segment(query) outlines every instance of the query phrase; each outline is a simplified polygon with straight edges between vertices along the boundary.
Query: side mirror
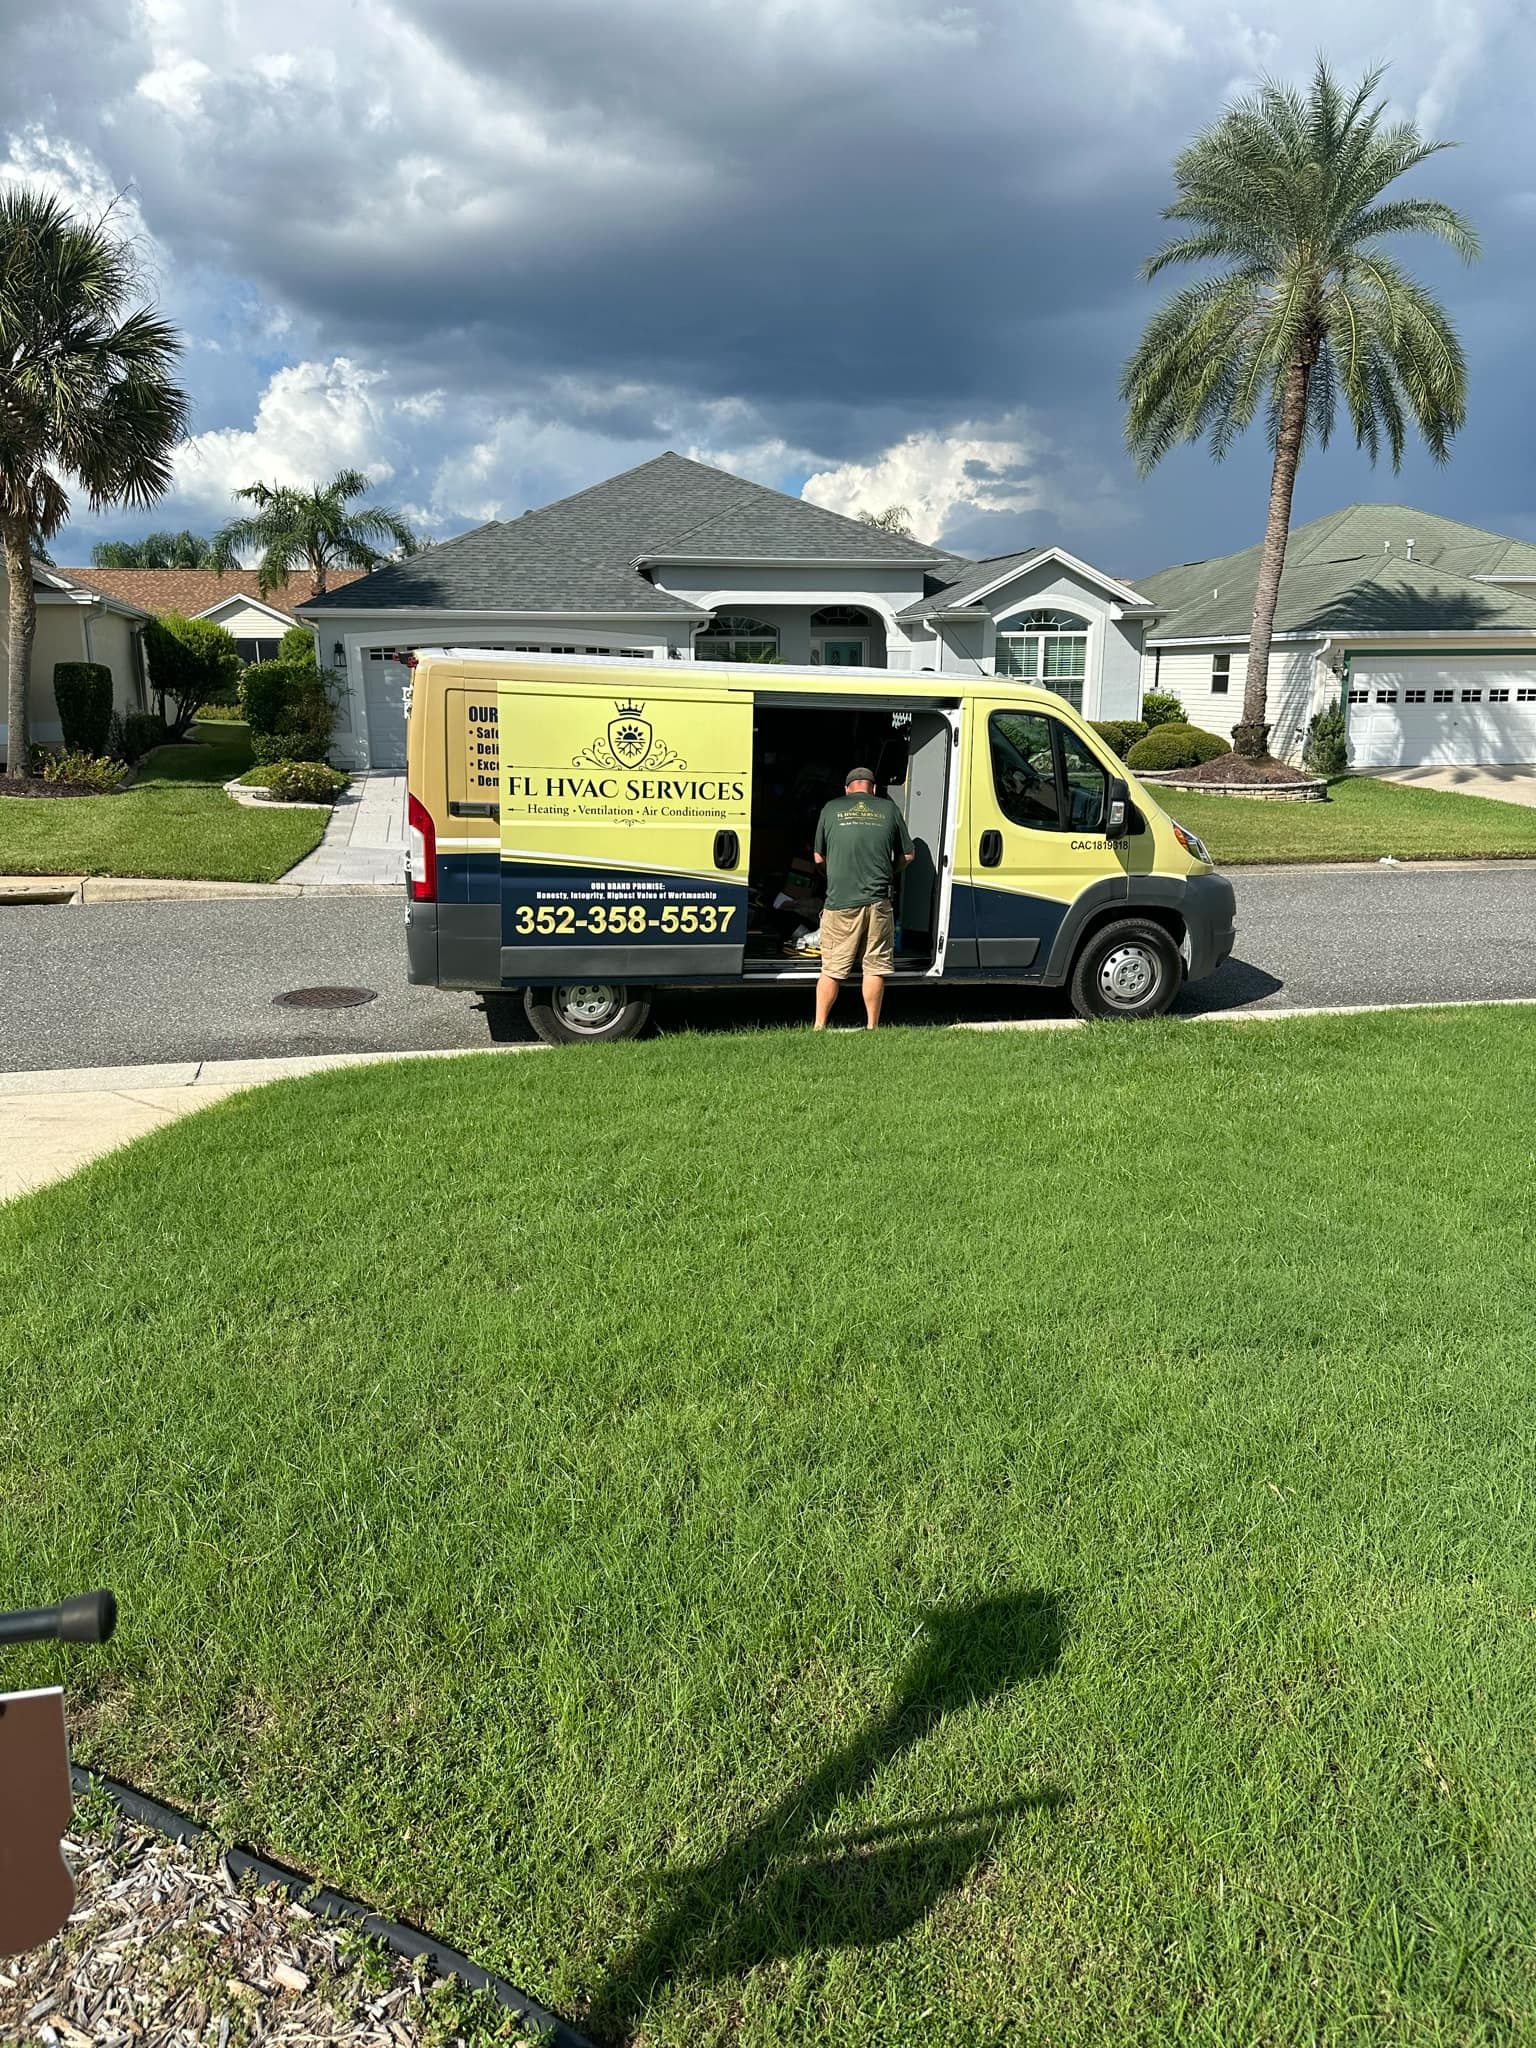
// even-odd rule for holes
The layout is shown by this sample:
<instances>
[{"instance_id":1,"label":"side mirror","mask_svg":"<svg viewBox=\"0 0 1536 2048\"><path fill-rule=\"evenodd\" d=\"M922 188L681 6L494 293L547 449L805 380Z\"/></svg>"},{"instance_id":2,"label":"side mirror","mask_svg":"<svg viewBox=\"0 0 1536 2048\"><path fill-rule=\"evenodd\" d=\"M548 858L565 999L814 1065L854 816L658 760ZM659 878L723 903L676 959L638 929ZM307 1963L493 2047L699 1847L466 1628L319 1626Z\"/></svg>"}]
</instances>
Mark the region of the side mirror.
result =
<instances>
[{"instance_id":1,"label":"side mirror","mask_svg":"<svg viewBox=\"0 0 1536 2048\"><path fill-rule=\"evenodd\" d=\"M1123 837L1127 834L1130 809L1130 798L1127 784L1122 778L1112 777L1108 782L1106 796L1104 829L1107 838L1114 839Z\"/></svg>"}]
</instances>

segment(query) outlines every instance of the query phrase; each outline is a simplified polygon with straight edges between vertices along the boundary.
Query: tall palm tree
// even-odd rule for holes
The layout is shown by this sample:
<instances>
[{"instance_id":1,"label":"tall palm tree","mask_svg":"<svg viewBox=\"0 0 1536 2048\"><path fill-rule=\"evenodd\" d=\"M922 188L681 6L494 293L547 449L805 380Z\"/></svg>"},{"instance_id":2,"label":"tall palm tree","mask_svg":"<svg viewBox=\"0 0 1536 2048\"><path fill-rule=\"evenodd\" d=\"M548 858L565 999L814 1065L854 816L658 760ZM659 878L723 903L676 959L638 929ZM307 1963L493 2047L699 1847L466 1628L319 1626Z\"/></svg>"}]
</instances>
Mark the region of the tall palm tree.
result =
<instances>
[{"instance_id":1,"label":"tall palm tree","mask_svg":"<svg viewBox=\"0 0 1536 2048\"><path fill-rule=\"evenodd\" d=\"M47 543L69 516L68 479L78 480L93 511L120 502L148 506L162 496L170 484L172 450L185 432L189 399L172 379L182 345L174 329L146 308L123 312L138 286L132 251L112 237L107 220L78 220L55 198L12 186L0 192L0 530L8 587L7 776L25 777L30 749L28 694L36 618L31 562L35 542Z\"/></svg>"},{"instance_id":2,"label":"tall palm tree","mask_svg":"<svg viewBox=\"0 0 1536 2048\"><path fill-rule=\"evenodd\" d=\"M1298 464L1310 440L1327 446L1341 397L1357 442L1375 460L1384 439L1398 469L1410 417L1435 459L1442 462L1465 415L1466 369L1460 345L1444 307L1382 251L1382 238L1407 230L1435 234L1469 261L1479 252L1476 231L1444 202L1422 197L1380 198L1387 187L1448 144L1425 141L1411 121L1384 123L1385 101L1372 101L1383 72L1374 69L1347 95L1320 57L1306 95L1269 80L1196 137L1173 165L1178 196L1163 217L1192 225L1144 264L1148 280L1173 263L1214 263L1224 267L1175 293L1153 317L1122 377L1128 443L1143 475L1178 443L1206 438L1218 461L1263 403L1274 454L1268 516L1256 592L1241 724L1233 730L1236 750L1256 758L1265 754L1268 659Z\"/></svg>"},{"instance_id":3,"label":"tall palm tree","mask_svg":"<svg viewBox=\"0 0 1536 2048\"><path fill-rule=\"evenodd\" d=\"M368 488L368 479L358 470L342 469L326 485L316 483L308 489L257 482L234 494L256 505L256 513L230 521L214 536L208 565L221 572L240 565L241 555L259 549L258 586L264 596L300 568L308 568L312 595L324 593L330 566L374 568L387 558L371 543L389 539L407 556L418 551L418 540L397 513L378 505L351 506Z\"/></svg>"}]
</instances>

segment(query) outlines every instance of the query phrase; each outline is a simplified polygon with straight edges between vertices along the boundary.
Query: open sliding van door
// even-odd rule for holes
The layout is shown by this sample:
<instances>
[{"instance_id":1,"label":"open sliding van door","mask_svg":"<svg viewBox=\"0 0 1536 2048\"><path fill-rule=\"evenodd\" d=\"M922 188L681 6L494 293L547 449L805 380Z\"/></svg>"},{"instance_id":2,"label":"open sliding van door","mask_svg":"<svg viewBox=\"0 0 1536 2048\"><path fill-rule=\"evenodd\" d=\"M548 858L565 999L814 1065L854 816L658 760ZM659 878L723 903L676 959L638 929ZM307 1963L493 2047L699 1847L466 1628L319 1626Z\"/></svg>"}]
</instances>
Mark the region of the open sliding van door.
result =
<instances>
[{"instance_id":1,"label":"open sliding van door","mask_svg":"<svg viewBox=\"0 0 1536 2048\"><path fill-rule=\"evenodd\" d=\"M658 981L730 981L741 975L745 942L753 732L752 689L655 687L648 678L602 683L561 679L499 680L501 979L510 986L583 980L642 985Z\"/></svg>"}]
</instances>

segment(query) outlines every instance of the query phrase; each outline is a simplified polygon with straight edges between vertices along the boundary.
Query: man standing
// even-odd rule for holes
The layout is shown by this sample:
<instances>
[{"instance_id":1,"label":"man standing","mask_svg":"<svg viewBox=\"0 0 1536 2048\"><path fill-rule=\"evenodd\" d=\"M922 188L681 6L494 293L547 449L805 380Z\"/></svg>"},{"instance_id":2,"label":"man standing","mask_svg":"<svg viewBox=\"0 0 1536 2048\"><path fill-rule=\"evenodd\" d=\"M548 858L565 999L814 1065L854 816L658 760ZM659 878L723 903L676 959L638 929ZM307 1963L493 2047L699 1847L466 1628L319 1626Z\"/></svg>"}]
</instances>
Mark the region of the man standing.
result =
<instances>
[{"instance_id":1,"label":"man standing","mask_svg":"<svg viewBox=\"0 0 1536 2048\"><path fill-rule=\"evenodd\" d=\"M815 861L825 870L827 889L821 924L821 974L817 984L815 1029L825 1029L843 979L860 963L867 1028L874 1029L879 1023L885 982L894 965L893 879L914 859L914 847L903 815L889 798L876 795L873 770L858 765L845 776L845 797L829 801L821 811L814 842Z\"/></svg>"}]
</instances>

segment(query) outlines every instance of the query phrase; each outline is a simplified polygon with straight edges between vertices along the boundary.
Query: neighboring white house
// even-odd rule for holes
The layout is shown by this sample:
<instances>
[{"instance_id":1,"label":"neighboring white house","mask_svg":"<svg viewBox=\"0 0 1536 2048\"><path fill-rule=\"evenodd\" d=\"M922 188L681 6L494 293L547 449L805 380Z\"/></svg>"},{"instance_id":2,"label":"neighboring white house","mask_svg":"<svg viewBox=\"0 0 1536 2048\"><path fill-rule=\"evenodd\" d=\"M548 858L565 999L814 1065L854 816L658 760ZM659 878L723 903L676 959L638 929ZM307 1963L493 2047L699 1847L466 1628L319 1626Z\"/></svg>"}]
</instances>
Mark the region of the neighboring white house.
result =
<instances>
[{"instance_id":1,"label":"neighboring white house","mask_svg":"<svg viewBox=\"0 0 1536 2048\"><path fill-rule=\"evenodd\" d=\"M33 562L33 587L37 611L28 702L32 743L57 745L63 737L53 690L54 667L60 662L93 661L108 667L113 677L113 709L123 713L144 707L146 684L140 632L149 615L140 608L82 581L77 572ZM4 676L8 665L8 583L4 564L0 561L0 757L4 756L7 732Z\"/></svg>"},{"instance_id":2,"label":"neighboring white house","mask_svg":"<svg viewBox=\"0 0 1536 2048\"><path fill-rule=\"evenodd\" d=\"M424 645L474 646L533 652L618 653L638 658L722 658L1004 676L1042 681L1093 718L1133 718L1138 707L1141 630L1153 611L1144 596L1057 548L1039 547L977 563L884 531L670 452L554 504L474 530L295 607L317 634L321 663L335 676L342 707L335 752L345 765L396 769L404 764L406 666L398 657Z\"/></svg>"},{"instance_id":3,"label":"neighboring white house","mask_svg":"<svg viewBox=\"0 0 1536 2048\"><path fill-rule=\"evenodd\" d=\"M1344 695L1351 766L1362 769L1431 764L1536 762L1536 545L1394 505L1356 505L1293 530L1280 591L1268 678L1271 748L1282 757L1298 756L1312 714ZM1224 558L1182 565L1143 579L1143 588L1162 614L1148 627L1142 666L1142 687L1179 696L1193 723L1226 737L1240 719L1260 550L1255 547Z\"/></svg>"}]
</instances>

